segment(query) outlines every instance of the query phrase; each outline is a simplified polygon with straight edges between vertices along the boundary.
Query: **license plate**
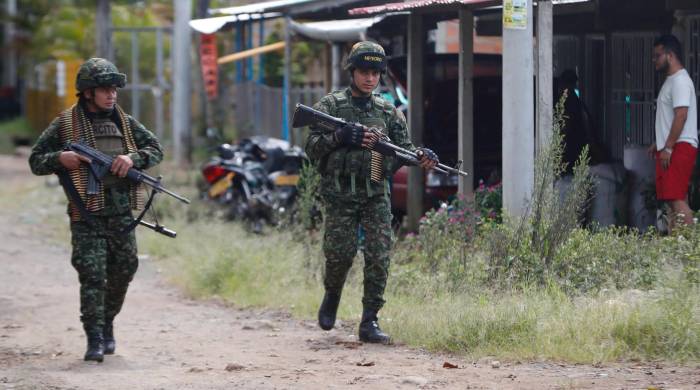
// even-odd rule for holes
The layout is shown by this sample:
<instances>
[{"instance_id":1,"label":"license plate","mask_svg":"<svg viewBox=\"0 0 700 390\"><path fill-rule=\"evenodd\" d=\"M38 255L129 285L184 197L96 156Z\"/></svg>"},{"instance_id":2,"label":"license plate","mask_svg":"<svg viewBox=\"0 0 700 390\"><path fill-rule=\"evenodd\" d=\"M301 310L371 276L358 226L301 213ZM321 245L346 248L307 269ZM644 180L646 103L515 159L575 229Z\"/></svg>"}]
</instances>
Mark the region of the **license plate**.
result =
<instances>
[{"instance_id":1,"label":"license plate","mask_svg":"<svg viewBox=\"0 0 700 390\"><path fill-rule=\"evenodd\" d=\"M211 186L208 192L208 194L211 198L215 198L219 196L225 192L231 185L233 177L234 177L235 173L231 172L224 177L223 177Z\"/></svg>"},{"instance_id":2,"label":"license plate","mask_svg":"<svg viewBox=\"0 0 700 390\"><path fill-rule=\"evenodd\" d=\"M274 184L277 186L296 186L299 180L299 175L280 175L275 178L275 180Z\"/></svg>"}]
</instances>

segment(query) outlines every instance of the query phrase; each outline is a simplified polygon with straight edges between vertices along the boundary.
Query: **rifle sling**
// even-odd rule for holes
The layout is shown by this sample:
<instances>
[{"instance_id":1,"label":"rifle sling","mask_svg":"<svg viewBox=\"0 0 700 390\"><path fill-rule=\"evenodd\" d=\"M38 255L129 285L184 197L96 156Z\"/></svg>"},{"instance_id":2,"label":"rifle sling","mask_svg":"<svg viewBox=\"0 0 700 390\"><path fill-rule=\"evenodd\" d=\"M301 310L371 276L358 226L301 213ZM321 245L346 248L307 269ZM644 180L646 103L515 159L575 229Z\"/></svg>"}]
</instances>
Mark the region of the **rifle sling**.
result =
<instances>
[{"instance_id":1,"label":"rifle sling","mask_svg":"<svg viewBox=\"0 0 700 390\"><path fill-rule=\"evenodd\" d=\"M135 229L139 224L145 215L145 214L151 206L155 196L157 192L156 191L152 191L150 196L148 200L140 214L127 226L121 231L122 234L126 234L131 231Z\"/></svg>"},{"instance_id":2,"label":"rifle sling","mask_svg":"<svg viewBox=\"0 0 700 390\"><path fill-rule=\"evenodd\" d=\"M94 218L87 209L76 188L75 187L68 174L65 170L61 170L56 173L59 178L59 182L64 189L69 198L78 210L84 222L94 229L96 228ZM126 227L118 233L124 235L134 230L152 203L153 197L156 193L153 193L146 206L137 219L133 221Z\"/></svg>"},{"instance_id":3,"label":"rifle sling","mask_svg":"<svg viewBox=\"0 0 700 390\"><path fill-rule=\"evenodd\" d=\"M67 171L61 170L56 173L59 178L59 182L64 189L70 201L72 201L74 205L78 210L81 216L83 221L87 223L91 228L95 228L93 216L89 212L86 207L73 183Z\"/></svg>"}]
</instances>

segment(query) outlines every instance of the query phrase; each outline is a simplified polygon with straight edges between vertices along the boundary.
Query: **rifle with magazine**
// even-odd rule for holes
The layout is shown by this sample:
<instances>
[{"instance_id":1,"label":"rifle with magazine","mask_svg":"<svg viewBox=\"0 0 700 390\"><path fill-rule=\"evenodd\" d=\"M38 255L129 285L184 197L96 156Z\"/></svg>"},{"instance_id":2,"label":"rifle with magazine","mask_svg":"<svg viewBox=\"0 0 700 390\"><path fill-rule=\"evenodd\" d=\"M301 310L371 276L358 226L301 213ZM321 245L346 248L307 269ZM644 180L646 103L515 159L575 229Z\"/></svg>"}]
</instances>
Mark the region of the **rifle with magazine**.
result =
<instances>
[{"instance_id":1,"label":"rifle with magazine","mask_svg":"<svg viewBox=\"0 0 700 390\"><path fill-rule=\"evenodd\" d=\"M386 156L397 157L403 161L408 165L419 165L421 156L418 152L412 151L393 144L386 136L373 129L369 129L360 123L350 123L340 118L335 117L302 104L297 104L293 116L292 127L318 126L318 127L333 131L339 128L346 127L352 127L364 131L372 131L383 137L373 145L371 149ZM442 163L438 163L433 169L444 174L455 174L466 177L469 173L459 170L462 162L461 159L455 167L451 167Z\"/></svg>"},{"instance_id":2,"label":"rifle with magazine","mask_svg":"<svg viewBox=\"0 0 700 390\"><path fill-rule=\"evenodd\" d=\"M138 217L121 232L127 233L135 228L139 224L166 236L175 238L177 233L159 224L146 222L141 219L150 208L157 193L164 193L184 203L189 204L190 200L162 186L161 177L155 178L136 168L130 168L125 178L136 183L141 183L151 188L152 192L142 211ZM88 167L87 195L97 194L100 189L99 183L110 171L114 158L108 155L82 143L72 142L67 145L66 149L74 152L90 160ZM78 193L65 173L59 176L62 185L79 210L85 221L91 221L89 213Z\"/></svg>"}]
</instances>

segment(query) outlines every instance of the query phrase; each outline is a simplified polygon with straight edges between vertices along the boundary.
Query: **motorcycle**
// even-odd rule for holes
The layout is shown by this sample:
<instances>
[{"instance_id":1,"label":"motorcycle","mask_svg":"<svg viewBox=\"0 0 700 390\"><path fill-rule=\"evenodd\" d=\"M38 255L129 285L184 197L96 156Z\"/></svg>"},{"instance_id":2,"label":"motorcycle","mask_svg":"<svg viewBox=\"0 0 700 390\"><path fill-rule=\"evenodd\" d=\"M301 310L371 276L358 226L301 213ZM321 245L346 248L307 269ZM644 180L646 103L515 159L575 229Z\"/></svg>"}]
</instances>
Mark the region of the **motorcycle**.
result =
<instances>
[{"instance_id":1,"label":"motorcycle","mask_svg":"<svg viewBox=\"0 0 700 390\"><path fill-rule=\"evenodd\" d=\"M202 174L208 186L205 190L205 197L222 205L228 209L227 217L244 221L254 233L262 233L264 225L276 226L283 220L293 220L299 171L305 157L303 152L299 147L290 145L285 141L273 138L257 136L242 140L238 145L222 144L216 149L218 155L211 158L202 168Z\"/></svg>"},{"instance_id":2,"label":"motorcycle","mask_svg":"<svg viewBox=\"0 0 700 390\"><path fill-rule=\"evenodd\" d=\"M264 157L262 161L264 167L268 174L268 179L273 185L273 191L277 202L275 208L278 218L278 222L294 223L296 218L296 202L298 194L298 187L301 169L304 163L307 159L305 154L299 146L291 145L286 141L274 138L259 136L254 136L249 139L251 143L260 148L263 152Z\"/></svg>"}]
</instances>

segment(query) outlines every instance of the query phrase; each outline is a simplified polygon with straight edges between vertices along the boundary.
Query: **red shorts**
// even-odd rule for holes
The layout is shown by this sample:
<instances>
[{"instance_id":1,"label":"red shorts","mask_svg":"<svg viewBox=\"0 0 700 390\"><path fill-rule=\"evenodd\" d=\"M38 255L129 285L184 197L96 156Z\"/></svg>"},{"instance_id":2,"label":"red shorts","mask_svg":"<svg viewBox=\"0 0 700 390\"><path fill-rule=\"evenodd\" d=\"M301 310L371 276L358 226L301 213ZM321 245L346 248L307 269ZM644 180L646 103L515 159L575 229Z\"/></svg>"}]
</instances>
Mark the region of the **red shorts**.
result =
<instances>
[{"instance_id":1,"label":"red shorts","mask_svg":"<svg viewBox=\"0 0 700 390\"><path fill-rule=\"evenodd\" d=\"M690 144L685 142L678 142L674 146L669 167L665 170L663 169L659 158L660 152L656 151L656 192L658 200L686 200L689 183L695 164L697 153L697 149Z\"/></svg>"}]
</instances>

